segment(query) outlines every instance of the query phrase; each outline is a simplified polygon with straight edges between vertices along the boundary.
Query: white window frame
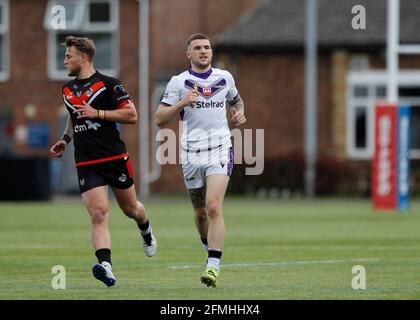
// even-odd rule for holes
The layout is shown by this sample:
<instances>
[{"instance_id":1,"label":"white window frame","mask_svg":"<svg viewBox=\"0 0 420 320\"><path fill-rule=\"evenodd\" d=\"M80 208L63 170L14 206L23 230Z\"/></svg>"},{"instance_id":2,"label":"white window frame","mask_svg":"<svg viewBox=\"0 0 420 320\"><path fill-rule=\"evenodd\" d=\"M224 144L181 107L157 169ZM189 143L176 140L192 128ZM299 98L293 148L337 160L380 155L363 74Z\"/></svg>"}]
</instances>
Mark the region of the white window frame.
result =
<instances>
[{"instance_id":1,"label":"white window frame","mask_svg":"<svg viewBox=\"0 0 420 320\"><path fill-rule=\"evenodd\" d=\"M347 127L346 144L347 155L350 159L359 160L368 160L372 159L374 150L374 125L375 105L382 103L386 103L386 95L382 101L376 97L375 89L380 86L387 87L387 74L385 70L370 70L368 71L349 71L347 78L347 115L346 123ZM355 111L358 106L366 106L367 111L366 138L367 136L366 148L362 149L356 148L355 133ZM399 72L398 83L398 87L420 87L419 78L420 80L420 71L416 70L405 70ZM400 105L420 105L420 97L399 97L398 101ZM368 97L354 97L354 88L357 86L366 86L368 89ZM420 159L420 149L410 149L410 159Z\"/></svg>"},{"instance_id":2,"label":"white window frame","mask_svg":"<svg viewBox=\"0 0 420 320\"><path fill-rule=\"evenodd\" d=\"M0 82L4 82L8 80L10 76L10 40L9 19L10 21L9 14L9 0L0 0L0 5L2 8L2 17L0 27L0 33L3 39L3 50L2 55L4 59L3 64L4 62L4 70L0 71Z\"/></svg>"},{"instance_id":3,"label":"white window frame","mask_svg":"<svg viewBox=\"0 0 420 320\"><path fill-rule=\"evenodd\" d=\"M90 31L88 32L100 32L107 31L111 32L118 29L118 0L114 0L108 1L110 0L107 1L110 2L110 14L111 12L110 19L111 19L109 23L105 23L97 22L91 23L88 18L90 15L90 7L91 6L87 5L86 14L85 12L86 16L84 27ZM89 5L89 3L95 3L106 2L103 0L87 0Z\"/></svg>"},{"instance_id":4,"label":"white window frame","mask_svg":"<svg viewBox=\"0 0 420 320\"><path fill-rule=\"evenodd\" d=\"M111 46L112 50L109 54L111 55L111 65L114 66L110 69L98 69L103 73L113 77L117 77L119 72L119 36L118 32L119 18L119 0L73 0L77 2L77 14L83 17L83 21L75 20L64 30L53 30L49 23L49 17L51 17L51 10L53 5L60 2L56 0L50 0L47 6L47 10L45 15L44 26L48 31L48 57L47 72L50 79L55 80L67 80L68 76L65 70L60 70L58 67L58 62L56 58L57 52L57 47L56 38L58 34L68 33L83 34L95 33L102 34L110 34L111 38ZM108 2L110 5L110 23L90 23L89 18L89 3Z\"/></svg>"}]
</instances>

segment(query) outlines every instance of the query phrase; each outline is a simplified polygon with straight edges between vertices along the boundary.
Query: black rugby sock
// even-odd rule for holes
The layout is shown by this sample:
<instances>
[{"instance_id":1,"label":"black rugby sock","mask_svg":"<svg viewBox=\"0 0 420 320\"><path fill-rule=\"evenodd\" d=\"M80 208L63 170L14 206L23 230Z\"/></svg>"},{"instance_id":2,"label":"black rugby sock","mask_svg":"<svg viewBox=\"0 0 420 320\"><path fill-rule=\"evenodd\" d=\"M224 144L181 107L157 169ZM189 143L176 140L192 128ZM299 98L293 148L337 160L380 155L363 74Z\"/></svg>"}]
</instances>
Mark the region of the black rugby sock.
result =
<instances>
[{"instance_id":1,"label":"black rugby sock","mask_svg":"<svg viewBox=\"0 0 420 320\"><path fill-rule=\"evenodd\" d=\"M111 260L111 250L108 248L103 248L96 250L95 254L98 260L98 263L107 262L112 265Z\"/></svg>"},{"instance_id":2,"label":"black rugby sock","mask_svg":"<svg viewBox=\"0 0 420 320\"><path fill-rule=\"evenodd\" d=\"M150 246L152 242L152 238L151 235L152 235L151 231L151 227L148 219L144 224L141 224L137 223L138 227L139 227L141 236L142 236L145 241L147 246Z\"/></svg>"},{"instance_id":3,"label":"black rugby sock","mask_svg":"<svg viewBox=\"0 0 420 320\"><path fill-rule=\"evenodd\" d=\"M137 223L138 226L140 230L141 231L145 233L147 233L148 230L150 226L149 220L148 220L143 224Z\"/></svg>"}]
</instances>

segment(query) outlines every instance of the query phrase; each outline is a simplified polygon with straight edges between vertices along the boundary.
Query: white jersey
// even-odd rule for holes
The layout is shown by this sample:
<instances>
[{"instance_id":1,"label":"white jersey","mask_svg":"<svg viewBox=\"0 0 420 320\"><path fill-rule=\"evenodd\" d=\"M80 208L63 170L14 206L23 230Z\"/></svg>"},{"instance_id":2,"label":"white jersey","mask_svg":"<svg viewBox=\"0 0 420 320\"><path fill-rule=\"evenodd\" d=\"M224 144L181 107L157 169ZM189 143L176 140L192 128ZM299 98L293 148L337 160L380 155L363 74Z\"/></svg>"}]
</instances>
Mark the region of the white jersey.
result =
<instances>
[{"instance_id":1,"label":"white jersey","mask_svg":"<svg viewBox=\"0 0 420 320\"><path fill-rule=\"evenodd\" d=\"M238 94L233 77L228 71L214 68L205 73L196 73L190 69L176 76L172 77L167 86L162 102L164 104L170 106L175 104L187 95L188 91L193 90L197 90L199 97L197 102L186 107L182 110L180 114L183 121L182 128L181 144L183 149L194 150L211 148L220 145L230 145L230 130L228 126L226 114L226 100L231 101L235 99Z\"/></svg>"}]
</instances>

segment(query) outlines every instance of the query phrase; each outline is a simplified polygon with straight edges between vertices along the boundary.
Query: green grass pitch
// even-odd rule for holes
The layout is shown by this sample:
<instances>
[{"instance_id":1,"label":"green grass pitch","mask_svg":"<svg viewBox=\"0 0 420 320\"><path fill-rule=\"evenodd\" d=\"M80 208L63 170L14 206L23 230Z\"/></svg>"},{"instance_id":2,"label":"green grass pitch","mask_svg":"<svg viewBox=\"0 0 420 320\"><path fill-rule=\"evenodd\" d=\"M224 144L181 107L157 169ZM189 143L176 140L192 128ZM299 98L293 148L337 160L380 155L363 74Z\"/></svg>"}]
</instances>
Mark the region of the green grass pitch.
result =
<instances>
[{"instance_id":1,"label":"green grass pitch","mask_svg":"<svg viewBox=\"0 0 420 320\"><path fill-rule=\"evenodd\" d=\"M206 258L194 225L192 209L186 198L169 198L150 200L145 202L158 242L158 255L150 259L143 254L135 223L124 216L112 200L111 204L110 227L112 242L113 271L117 279L117 286L108 289L91 275L91 267L96 262L90 242L90 221L80 199L48 202L0 202L0 299L95 299L196 300L267 299L271 300L300 299L420 299L420 200L413 200L407 213L388 212L380 213L373 211L370 201L342 199L298 200L263 200L226 197L224 211L227 230L219 287L207 289L199 280ZM52 267L59 264L65 268L66 290L52 289ZM366 273L366 289L352 289L352 267L362 265Z\"/></svg>"}]
</instances>

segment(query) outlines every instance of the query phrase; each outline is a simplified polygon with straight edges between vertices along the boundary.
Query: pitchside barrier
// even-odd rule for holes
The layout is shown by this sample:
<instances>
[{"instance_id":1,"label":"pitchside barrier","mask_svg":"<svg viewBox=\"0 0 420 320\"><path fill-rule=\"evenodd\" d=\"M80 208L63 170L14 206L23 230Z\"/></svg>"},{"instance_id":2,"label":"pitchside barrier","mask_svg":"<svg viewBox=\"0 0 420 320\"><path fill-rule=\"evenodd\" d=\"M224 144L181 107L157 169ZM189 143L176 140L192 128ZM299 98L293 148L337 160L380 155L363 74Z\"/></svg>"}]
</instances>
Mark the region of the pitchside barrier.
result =
<instances>
[{"instance_id":1,"label":"pitchside barrier","mask_svg":"<svg viewBox=\"0 0 420 320\"><path fill-rule=\"evenodd\" d=\"M377 105L375 111L374 154L372 164L372 198L374 208L378 210L393 210L406 211L409 206L410 163L409 159L410 145L411 110L409 106L385 105Z\"/></svg>"},{"instance_id":2,"label":"pitchside barrier","mask_svg":"<svg viewBox=\"0 0 420 320\"><path fill-rule=\"evenodd\" d=\"M25 200L51 200L50 170L50 162L49 158L27 157L23 158L13 157L0 157L0 200L14 201Z\"/></svg>"}]
</instances>

